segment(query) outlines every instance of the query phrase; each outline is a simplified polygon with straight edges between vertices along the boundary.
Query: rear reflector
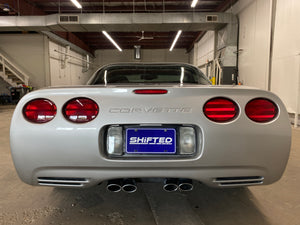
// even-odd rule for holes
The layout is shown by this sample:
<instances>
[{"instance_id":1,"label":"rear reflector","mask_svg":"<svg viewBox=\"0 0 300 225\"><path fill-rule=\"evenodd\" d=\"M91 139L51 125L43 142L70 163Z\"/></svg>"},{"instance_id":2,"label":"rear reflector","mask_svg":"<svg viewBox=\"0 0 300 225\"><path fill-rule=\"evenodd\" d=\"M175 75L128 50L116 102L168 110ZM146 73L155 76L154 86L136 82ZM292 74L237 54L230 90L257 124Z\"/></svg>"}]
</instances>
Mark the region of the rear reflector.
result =
<instances>
[{"instance_id":1,"label":"rear reflector","mask_svg":"<svg viewBox=\"0 0 300 225\"><path fill-rule=\"evenodd\" d=\"M31 122L36 123L45 123L50 121L55 117L57 109L55 104L51 101L47 99L39 98L41 99L36 99L32 100L25 105L23 109L23 114L26 119Z\"/></svg>"},{"instance_id":2,"label":"rear reflector","mask_svg":"<svg viewBox=\"0 0 300 225\"><path fill-rule=\"evenodd\" d=\"M164 89L139 89L132 91L136 94L164 94L168 93L168 91Z\"/></svg>"},{"instance_id":3,"label":"rear reflector","mask_svg":"<svg viewBox=\"0 0 300 225\"><path fill-rule=\"evenodd\" d=\"M98 105L93 100L86 98L74 98L76 99L72 99L65 104L63 108L63 113L66 119L72 122L77 123L83 123L88 122L94 119L98 115L99 109Z\"/></svg>"},{"instance_id":4,"label":"rear reflector","mask_svg":"<svg viewBox=\"0 0 300 225\"><path fill-rule=\"evenodd\" d=\"M211 99L205 103L203 110L206 117L211 120L215 122L221 122L219 123L228 122L234 119L238 115L239 109L236 103L231 100L221 97L217 97L219 98L215 98Z\"/></svg>"},{"instance_id":5,"label":"rear reflector","mask_svg":"<svg viewBox=\"0 0 300 225\"><path fill-rule=\"evenodd\" d=\"M267 99L261 98L256 98L258 99L254 99L247 103L247 104L245 108L246 115L252 120L256 122L263 123L272 121L277 115L278 113L278 107L271 101Z\"/></svg>"}]
</instances>

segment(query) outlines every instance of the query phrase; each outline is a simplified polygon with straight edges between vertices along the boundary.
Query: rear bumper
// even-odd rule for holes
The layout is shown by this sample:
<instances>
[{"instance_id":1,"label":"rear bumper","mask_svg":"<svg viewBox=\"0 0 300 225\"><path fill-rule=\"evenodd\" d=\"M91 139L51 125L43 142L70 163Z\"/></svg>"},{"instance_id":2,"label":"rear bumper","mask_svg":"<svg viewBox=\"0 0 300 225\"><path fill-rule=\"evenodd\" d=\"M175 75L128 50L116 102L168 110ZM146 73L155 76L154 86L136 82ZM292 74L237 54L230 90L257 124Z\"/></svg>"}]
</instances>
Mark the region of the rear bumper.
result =
<instances>
[{"instance_id":1,"label":"rear bumper","mask_svg":"<svg viewBox=\"0 0 300 225\"><path fill-rule=\"evenodd\" d=\"M34 173L31 185L53 186L83 188L97 185L104 181L114 179L133 178L137 179L138 178L187 178L195 180L193 181L198 181L208 186L217 188L245 186L254 185L269 184L274 182L280 178L280 176L271 179L264 168L240 167L234 167L230 168L222 167L213 167L211 168L187 168L183 169L175 168L171 170L167 168L131 168L119 170L111 168L79 168L75 169L61 168L40 168Z\"/></svg>"},{"instance_id":2,"label":"rear bumper","mask_svg":"<svg viewBox=\"0 0 300 225\"><path fill-rule=\"evenodd\" d=\"M73 187L87 187L96 185L106 180L128 178L187 178L199 181L211 187L241 186L246 185L270 184L280 179L285 169L289 155L290 143L289 128L286 133L278 132L272 125L248 129L240 130L231 128L228 133L228 125L204 130L195 124L199 128L197 133L198 141L196 154L189 157L132 157L128 158L124 157L109 158L106 153L105 142L102 129L72 129L72 136L67 128L56 133L45 130L36 130L34 135L24 133L21 129L10 135L12 140L26 139L26 145L19 141L11 141L11 148L15 166L20 177L24 182L33 185L43 185ZM37 136L39 141L35 142Z\"/></svg>"}]
</instances>

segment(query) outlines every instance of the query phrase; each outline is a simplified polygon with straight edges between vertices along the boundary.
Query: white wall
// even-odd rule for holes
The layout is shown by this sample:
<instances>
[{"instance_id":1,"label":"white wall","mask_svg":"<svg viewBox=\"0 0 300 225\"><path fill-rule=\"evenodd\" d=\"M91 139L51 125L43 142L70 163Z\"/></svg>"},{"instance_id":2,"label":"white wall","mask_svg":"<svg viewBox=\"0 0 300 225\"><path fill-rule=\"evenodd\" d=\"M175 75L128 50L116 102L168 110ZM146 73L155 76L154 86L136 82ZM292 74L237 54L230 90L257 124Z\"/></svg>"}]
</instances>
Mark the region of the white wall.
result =
<instances>
[{"instance_id":1,"label":"white wall","mask_svg":"<svg viewBox=\"0 0 300 225\"><path fill-rule=\"evenodd\" d=\"M208 61L210 61L214 59L214 48L215 32L213 31L208 31L199 42L194 45L194 50L193 54L194 54L193 60L193 64L197 66L201 66L205 64ZM204 72L205 68L201 68L202 72Z\"/></svg>"},{"instance_id":2,"label":"white wall","mask_svg":"<svg viewBox=\"0 0 300 225\"><path fill-rule=\"evenodd\" d=\"M271 90L280 96L286 105L289 112L295 113L297 109L299 114L299 104L300 98L299 94L300 68L300 34L299 30L300 12L300 0L277 0L277 5L275 25L275 30L273 50L272 72L271 83Z\"/></svg>"},{"instance_id":3,"label":"white wall","mask_svg":"<svg viewBox=\"0 0 300 225\"><path fill-rule=\"evenodd\" d=\"M63 64L65 55L58 52L67 52L65 47L51 41L49 41L50 68L50 80L51 86L68 85L81 85L86 83L92 74L93 67L87 71L83 73L83 69L85 66L85 62L81 60L86 56L84 56L71 50L67 53L69 54L67 62L64 67Z\"/></svg>"},{"instance_id":4,"label":"white wall","mask_svg":"<svg viewBox=\"0 0 300 225\"><path fill-rule=\"evenodd\" d=\"M267 90L268 88L269 65L270 49L271 18L271 0L255 0L249 3L249 0L240 0L239 5L236 5L234 9L238 15L240 25L239 28L239 62L238 66L239 70L239 80L245 85L252 86ZM246 3L248 3L247 7L241 8Z\"/></svg>"},{"instance_id":5,"label":"white wall","mask_svg":"<svg viewBox=\"0 0 300 225\"><path fill-rule=\"evenodd\" d=\"M44 56L45 50L45 43L44 36L39 34L0 34L0 49L4 51L16 64L20 66L22 70L27 73L30 77L29 84L36 89L46 86L46 82L45 73L46 75L45 66L45 60Z\"/></svg>"},{"instance_id":6,"label":"white wall","mask_svg":"<svg viewBox=\"0 0 300 225\"><path fill-rule=\"evenodd\" d=\"M141 49L141 60L135 60L134 57L134 50L132 49L128 50L126 49L121 52L120 53L117 49L112 49L114 50L97 50L95 53L96 58L95 60L95 64L99 65L99 66L111 63L122 62L180 62L189 63L189 54L187 54L185 49L175 49L171 52L167 49L157 49L151 50L145 49Z\"/></svg>"}]
</instances>

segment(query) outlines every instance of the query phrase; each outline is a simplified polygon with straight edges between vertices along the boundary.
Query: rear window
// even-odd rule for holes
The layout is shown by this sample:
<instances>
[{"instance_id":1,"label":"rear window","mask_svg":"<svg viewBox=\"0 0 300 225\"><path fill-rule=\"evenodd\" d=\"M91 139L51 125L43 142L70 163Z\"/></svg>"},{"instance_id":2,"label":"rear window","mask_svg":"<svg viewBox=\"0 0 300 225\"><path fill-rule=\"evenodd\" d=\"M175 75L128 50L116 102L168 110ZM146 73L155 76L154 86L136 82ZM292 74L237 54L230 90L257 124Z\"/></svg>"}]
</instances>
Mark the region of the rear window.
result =
<instances>
[{"instance_id":1,"label":"rear window","mask_svg":"<svg viewBox=\"0 0 300 225\"><path fill-rule=\"evenodd\" d=\"M94 78L89 84L95 85L100 84L131 84L144 83L142 84L151 83L174 83L203 84L205 85L210 83L206 77L197 69L191 66L173 65L125 65L119 66L113 65L115 66L109 66L99 70Z\"/></svg>"}]
</instances>

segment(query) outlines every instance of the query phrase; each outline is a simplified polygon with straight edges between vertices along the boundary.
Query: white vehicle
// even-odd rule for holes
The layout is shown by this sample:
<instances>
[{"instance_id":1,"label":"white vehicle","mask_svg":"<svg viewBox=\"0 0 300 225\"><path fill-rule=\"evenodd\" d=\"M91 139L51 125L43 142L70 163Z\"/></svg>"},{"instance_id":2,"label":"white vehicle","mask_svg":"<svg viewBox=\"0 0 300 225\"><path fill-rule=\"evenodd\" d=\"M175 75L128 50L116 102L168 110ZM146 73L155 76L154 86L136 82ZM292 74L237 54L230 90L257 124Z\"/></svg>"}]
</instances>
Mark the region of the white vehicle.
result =
<instances>
[{"instance_id":1,"label":"white vehicle","mask_svg":"<svg viewBox=\"0 0 300 225\"><path fill-rule=\"evenodd\" d=\"M11 124L10 136L12 156L19 176L26 184L71 187L88 187L107 181L107 190L132 192L136 191L136 182L142 182L151 180L162 181L165 191L188 191L193 189L193 182L198 181L212 187L229 187L266 184L270 184L280 179L285 169L289 155L291 140L291 128L287 112L281 100L271 92L240 86L213 86L197 68L186 64L115 64L101 67L92 77L87 85L72 87L54 87L31 92L22 98L15 109Z\"/></svg>"}]
</instances>

